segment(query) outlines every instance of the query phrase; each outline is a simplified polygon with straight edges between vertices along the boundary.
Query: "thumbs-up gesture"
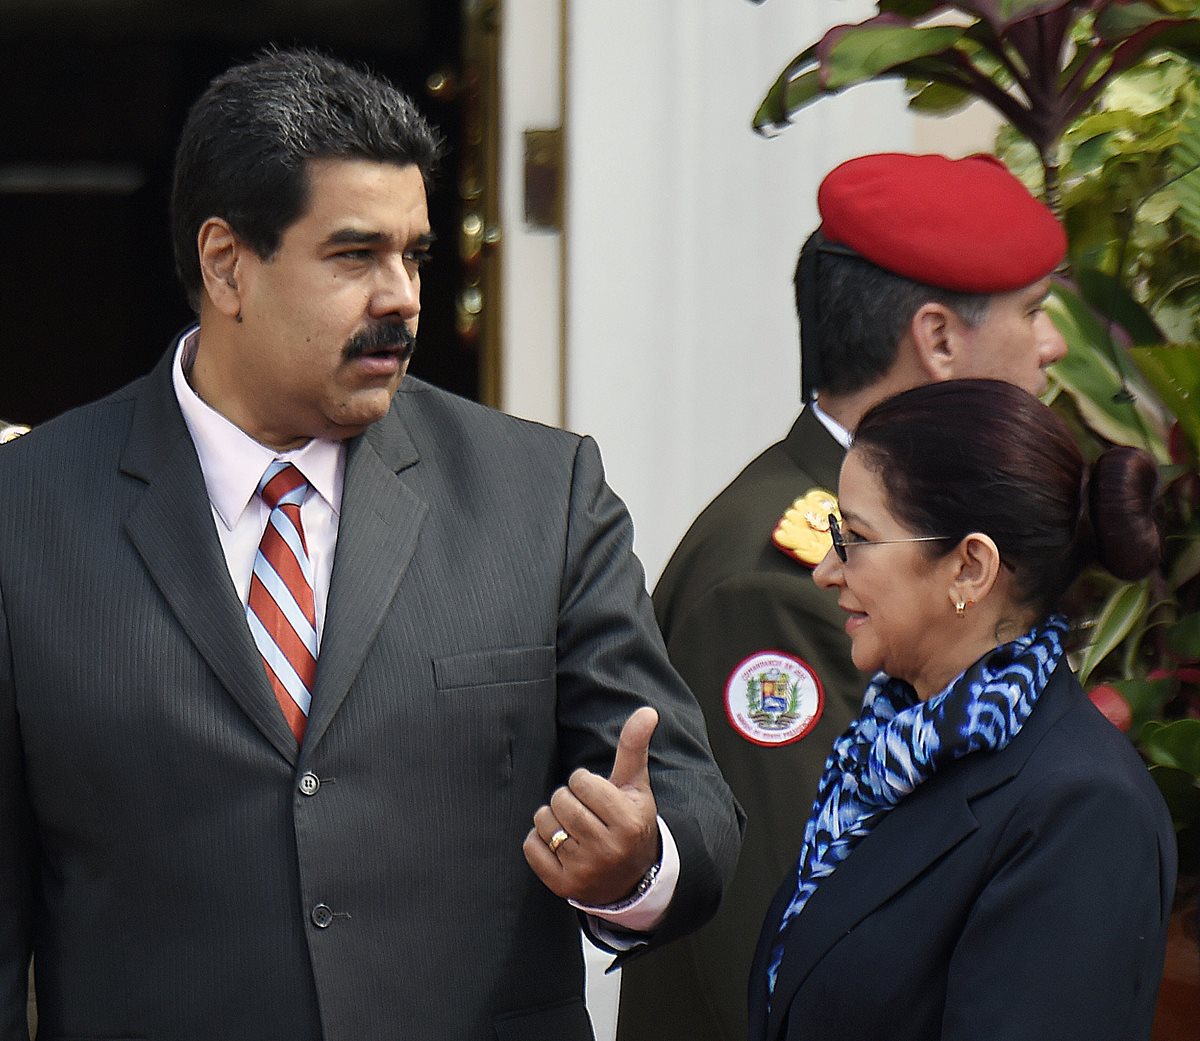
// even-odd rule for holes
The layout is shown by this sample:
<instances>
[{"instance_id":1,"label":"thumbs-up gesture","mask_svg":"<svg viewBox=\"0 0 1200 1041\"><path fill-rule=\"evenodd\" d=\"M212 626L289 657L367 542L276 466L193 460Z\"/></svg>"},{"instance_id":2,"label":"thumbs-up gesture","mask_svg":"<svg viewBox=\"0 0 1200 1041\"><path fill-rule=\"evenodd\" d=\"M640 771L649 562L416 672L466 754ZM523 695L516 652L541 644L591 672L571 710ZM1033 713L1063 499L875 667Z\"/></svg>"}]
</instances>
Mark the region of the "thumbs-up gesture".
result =
<instances>
[{"instance_id":1,"label":"thumbs-up gesture","mask_svg":"<svg viewBox=\"0 0 1200 1041\"><path fill-rule=\"evenodd\" d=\"M573 771L566 785L555 790L549 802L534 813L534 826L523 843L526 859L539 878L557 895L590 905L610 905L627 898L660 855L656 805L651 789L648 765L649 742L659 719L656 710L642 706L629 717L622 729L612 771L607 779L582 768Z\"/></svg>"}]
</instances>

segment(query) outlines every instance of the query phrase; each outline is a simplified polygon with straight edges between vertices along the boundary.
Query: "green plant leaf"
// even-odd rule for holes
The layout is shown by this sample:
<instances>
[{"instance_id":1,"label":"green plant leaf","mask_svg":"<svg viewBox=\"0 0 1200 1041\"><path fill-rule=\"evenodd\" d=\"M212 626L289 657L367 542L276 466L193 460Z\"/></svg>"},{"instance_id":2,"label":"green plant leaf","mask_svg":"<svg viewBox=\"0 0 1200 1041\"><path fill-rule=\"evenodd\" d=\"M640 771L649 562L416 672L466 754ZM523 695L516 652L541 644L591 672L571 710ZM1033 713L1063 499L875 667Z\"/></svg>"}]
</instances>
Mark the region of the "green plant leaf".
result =
<instances>
[{"instance_id":1,"label":"green plant leaf","mask_svg":"<svg viewBox=\"0 0 1200 1041\"><path fill-rule=\"evenodd\" d=\"M859 83L890 77L911 77L922 82L936 81L960 89L966 85L963 73L955 63L938 57L948 43L961 38L965 31L962 27L910 28L894 15L882 15L860 24L834 27L819 41L804 50L784 69L763 99L752 121L753 129L767 137L783 130L798 111L823 95L834 94ZM1020 107L1003 99L1018 119L1022 115Z\"/></svg>"},{"instance_id":2,"label":"green plant leaf","mask_svg":"<svg viewBox=\"0 0 1200 1041\"><path fill-rule=\"evenodd\" d=\"M1105 603L1092 632L1092 638L1084 653L1078 674L1081 685L1086 686L1093 670L1132 632L1144 613L1149 600L1149 587L1146 581L1120 585Z\"/></svg>"},{"instance_id":3,"label":"green plant leaf","mask_svg":"<svg viewBox=\"0 0 1200 1041\"><path fill-rule=\"evenodd\" d=\"M1200 575L1200 535L1193 531L1168 537L1169 543L1179 540L1186 540L1187 544L1175 559L1168 576L1168 581L1171 587L1177 589L1187 582Z\"/></svg>"},{"instance_id":4,"label":"green plant leaf","mask_svg":"<svg viewBox=\"0 0 1200 1041\"><path fill-rule=\"evenodd\" d=\"M1071 173L1073 177L1085 178L1102 169L1114 150L1114 135L1110 133L1099 133L1079 143L1071 156Z\"/></svg>"},{"instance_id":5,"label":"green plant leaf","mask_svg":"<svg viewBox=\"0 0 1200 1041\"><path fill-rule=\"evenodd\" d=\"M830 31L818 46L823 84L826 90L835 91L890 73L896 75L907 62L940 54L952 48L966 31L962 26L907 27L884 15L857 26L838 27Z\"/></svg>"},{"instance_id":6,"label":"green plant leaf","mask_svg":"<svg viewBox=\"0 0 1200 1041\"><path fill-rule=\"evenodd\" d=\"M1064 135L1064 143L1074 146L1077 141L1090 139L1100 134L1107 134L1115 131L1130 130L1133 122L1130 113L1118 108L1112 101L1112 84L1105 96L1106 108L1080 119ZM1119 79L1113 83L1120 83Z\"/></svg>"},{"instance_id":7,"label":"green plant leaf","mask_svg":"<svg viewBox=\"0 0 1200 1041\"><path fill-rule=\"evenodd\" d=\"M1193 237L1200 238L1200 102L1193 102L1179 126L1179 138L1171 157L1172 166L1181 175L1174 185L1179 202L1179 218Z\"/></svg>"},{"instance_id":8,"label":"green plant leaf","mask_svg":"<svg viewBox=\"0 0 1200 1041\"><path fill-rule=\"evenodd\" d=\"M1144 65L1132 69L1108 83L1104 97L1106 108L1138 116L1148 116L1163 111L1173 103L1174 98L1163 82L1162 70L1150 65Z\"/></svg>"},{"instance_id":9,"label":"green plant leaf","mask_svg":"<svg viewBox=\"0 0 1200 1041\"><path fill-rule=\"evenodd\" d=\"M925 83L915 89L908 103L909 108L927 115L946 115L962 109L974 98L968 90L941 83Z\"/></svg>"},{"instance_id":10,"label":"green plant leaf","mask_svg":"<svg viewBox=\"0 0 1200 1041\"><path fill-rule=\"evenodd\" d=\"M1118 369L1113 359L1123 357L1123 349L1115 343L1105 323L1078 294L1058 282L1047 301L1047 310L1069 347L1068 355L1049 370L1051 376L1071 397L1087 425L1109 442L1144 447L1161 462L1168 461L1162 417L1136 388L1133 402L1127 401L1126 388L1136 370L1130 363L1127 375Z\"/></svg>"},{"instance_id":11,"label":"green plant leaf","mask_svg":"<svg viewBox=\"0 0 1200 1041\"><path fill-rule=\"evenodd\" d=\"M1192 613L1185 616L1175 623L1168 632L1167 638L1168 648L1182 659L1189 662L1200 661L1200 613Z\"/></svg>"},{"instance_id":12,"label":"green plant leaf","mask_svg":"<svg viewBox=\"0 0 1200 1041\"><path fill-rule=\"evenodd\" d=\"M1186 16L1200 16L1200 4L1195 0L1156 0L1157 4L1168 14Z\"/></svg>"},{"instance_id":13,"label":"green plant leaf","mask_svg":"<svg viewBox=\"0 0 1200 1041\"><path fill-rule=\"evenodd\" d=\"M1174 192L1170 188L1155 193L1144 203L1139 212L1139 217L1144 220L1159 224L1163 224L1169 220L1179 208L1179 204Z\"/></svg>"},{"instance_id":14,"label":"green plant leaf","mask_svg":"<svg viewBox=\"0 0 1200 1041\"><path fill-rule=\"evenodd\" d=\"M1135 345L1156 345L1162 343L1165 338L1150 314L1132 295L1119 280L1104 272L1091 268L1076 267L1075 276L1084 299L1103 315L1119 324L1129 335Z\"/></svg>"},{"instance_id":15,"label":"green plant leaf","mask_svg":"<svg viewBox=\"0 0 1200 1041\"><path fill-rule=\"evenodd\" d=\"M1200 19L1168 19L1147 27L1132 35L1119 44L1114 51L1109 68L1112 74L1131 67L1149 54L1159 51L1171 51L1194 62L1200 60Z\"/></svg>"},{"instance_id":16,"label":"green plant leaf","mask_svg":"<svg viewBox=\"0 0 1200 1041\"><path fill-rule=\"evenodd\" d=\"M943 0L878 0L878 12L895 14L905 18L912 19L922 18L936 12L945 6Z\"/></svg>"},{"instance_id":17,"label":"green plant leaf","mask_svg":"<svg viewBox=\"0 0 1200 1041\"><path fill-rule=\"evenodd\" d=\"M1143 2L1109 2L1102 5L1094 19L1094 31L1101 41L1108 43L1125 39L1164 20L1164 10L1159 5Z\"/></svg>"},{"instance_id":18,"label":"green plant leaf","mask_svg":"<svg viewBox=\"0 0 1200 1041\"><path fill-rule=\"evenodd\" d=\"M1200 451L1200 344L1163 344L1156 346L1131 348L1129 355L1145 379L1177 419L1184 434L1196 449Z\"/></svg>"},{"instance_id":19,"label":"green plant leaf","mask_svg":"<svg viewBox=\"0 0 1200 1041\"><path fill-rule=\"evenodd\" d=\"M781 73L771 87L761 103L752 123L755 130L761 133L776 132L789 123L791 115L815 98L823 93L816 64L816 44L798 54Z\"/></svg>"},{"instance_id":20,"label":"green plant leaf","mask_svg":"<svg viewBox=\"0 0 1200 1041\"><path fill-rule=\"evenodd\" d=\"M1177 827L1194 826L1200 819L1200 791L1193 777L1183 770L1177 768L1155 764L1150 766L1150 773L1163 796L1171 816Z\"/></svg>"},{"instance_id":21,"label":"green plant leaf","mask_svg":"<svg viewBox=\"0 0 1200 1041\"><path fill-rule=\"evenodd\" d=\"M1073 6L1079 0L961 0L952 6L984 19L998 32L1003 32L1015 23L1054 11Z\"/></svg>"},{"instance_id":22,"label":"green plant leaf","mask_svg":"<svg viewBox=\"0 0 1200 1041\"><path fill-rule=\"evenodd\" d=\"M1132 716L1130 734L1137 734L1145 723L1161 714L1163 708L1173 693L1173 685L1171 679L1160 679L1152 680L1139 678L1108 681L1110 685L1120 693L1130 705Z\"/></svg>"},{"instance_id":23,"label":"green plant leaf","mask_svg":"<svg viewBox=\"0 0 1200 1041\"><path fill-rule=\"evenodd\" d=\"M1200 719L1187 718L1169 722L1151 721L1144 726L1139 735L1139 744L1151 762L1158 766L1173 768L1184 771L1194 779L1200 778Z\"/></svg>"}]
</instances>

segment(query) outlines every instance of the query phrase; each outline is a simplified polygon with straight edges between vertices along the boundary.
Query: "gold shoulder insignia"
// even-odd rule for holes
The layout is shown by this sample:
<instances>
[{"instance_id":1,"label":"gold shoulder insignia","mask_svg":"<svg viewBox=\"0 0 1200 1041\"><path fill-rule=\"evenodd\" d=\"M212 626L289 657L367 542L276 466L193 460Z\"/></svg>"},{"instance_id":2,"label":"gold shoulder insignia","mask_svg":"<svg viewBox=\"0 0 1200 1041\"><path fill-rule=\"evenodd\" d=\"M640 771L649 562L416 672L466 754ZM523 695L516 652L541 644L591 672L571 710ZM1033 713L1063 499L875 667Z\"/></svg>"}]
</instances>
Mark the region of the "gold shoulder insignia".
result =
<instances>
[{"instance_id":1,"label":"gold shoulder insignia","mask_svg":"<svg viewBox=\"0 0 1200 1041\"><path fill-rule=\"evenodd\" d=\"M792 503L777 523L770 538L777 548L808 567L815 567L832 547L832 541L829 533L828 514L838 515L838 504L835 496L825 489L812 488Z\"/></svg>"}]
</instances>

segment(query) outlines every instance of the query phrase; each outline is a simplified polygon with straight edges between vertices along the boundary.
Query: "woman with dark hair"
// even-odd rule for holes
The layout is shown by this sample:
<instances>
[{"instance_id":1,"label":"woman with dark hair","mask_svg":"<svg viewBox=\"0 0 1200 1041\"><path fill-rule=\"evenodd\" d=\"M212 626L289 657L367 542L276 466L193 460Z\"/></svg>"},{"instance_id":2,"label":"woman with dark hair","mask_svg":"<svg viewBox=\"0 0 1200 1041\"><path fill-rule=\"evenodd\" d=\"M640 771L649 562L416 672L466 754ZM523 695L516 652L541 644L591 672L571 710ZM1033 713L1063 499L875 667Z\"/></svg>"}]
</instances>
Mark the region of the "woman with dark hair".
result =
<instances>
[{"instance_id":1,"label":"woman with dark hair","mask_svg":"<svg viewBox=\"0 0 1200 1041\"><path fill-rule=\"evenodd\" d=\"M841 520L829 518L834 545L815 571L816 582L837 591L857 668L872 676L860 714L829 755L795 871L783 882L765 921L749 983L752 1041L787 1039L922 1041L1128 1041L1149 1036L1176 874L1174 836L1164 802L1130 743L1088 702L1065 659L1066 622L1055 605L1084 565L1096 560L1119 578L1140 578L1156 567L1160 546L1153 510L1157 468L1141 450L1113 447L1087 466L1059 417L1029 394L1002 382L970 379L925 385L878 404L861 421L839 477Z\"/></svg>"}]
</instances>

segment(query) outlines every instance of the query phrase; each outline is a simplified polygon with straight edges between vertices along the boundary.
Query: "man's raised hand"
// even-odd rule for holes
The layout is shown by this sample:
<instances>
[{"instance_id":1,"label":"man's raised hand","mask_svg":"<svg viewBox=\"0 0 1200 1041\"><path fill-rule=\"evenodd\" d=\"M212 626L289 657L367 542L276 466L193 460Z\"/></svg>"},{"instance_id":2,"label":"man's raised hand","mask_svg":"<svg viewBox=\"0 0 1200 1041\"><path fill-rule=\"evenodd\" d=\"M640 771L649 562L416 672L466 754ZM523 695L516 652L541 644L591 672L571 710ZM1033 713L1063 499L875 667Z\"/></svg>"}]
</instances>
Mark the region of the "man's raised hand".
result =
<instances>
[{"instance_id":1,"label":"man's raised hand","mask_svg":"<svg viewBox=\"0 0 1200 1041\"><path fill-rule=\"evenodd\" d=\"M648 765L649 742L659 720L656 710L644 706L630 715L622 729L612 770L607 779L582 768L573 771L566 785L555 790L549 802L534 813L534 825L524 843L525 858L539 878L557 895L588 905L601 906L617 903L629 896L660 855L655 798L651 789Z\"/></svg>"}]
</instances>

